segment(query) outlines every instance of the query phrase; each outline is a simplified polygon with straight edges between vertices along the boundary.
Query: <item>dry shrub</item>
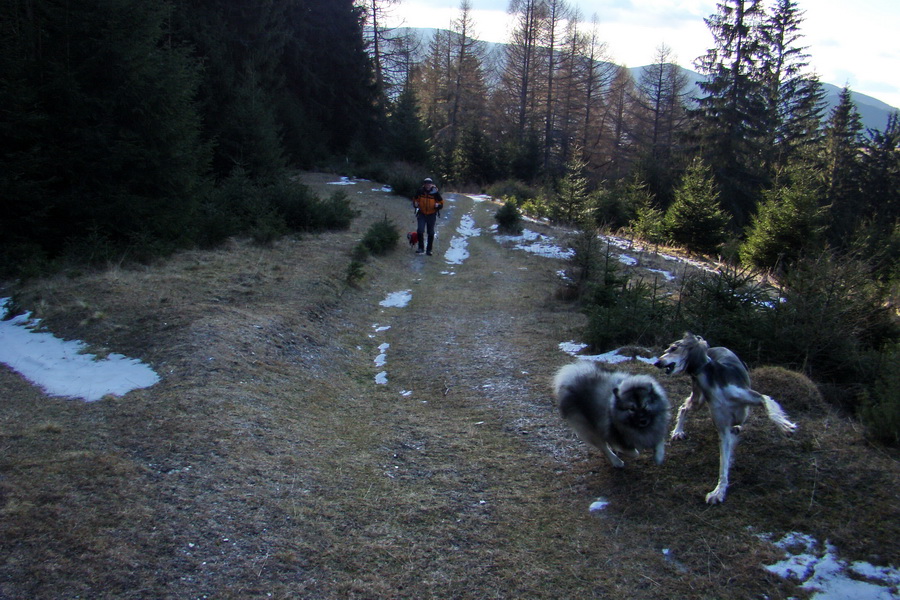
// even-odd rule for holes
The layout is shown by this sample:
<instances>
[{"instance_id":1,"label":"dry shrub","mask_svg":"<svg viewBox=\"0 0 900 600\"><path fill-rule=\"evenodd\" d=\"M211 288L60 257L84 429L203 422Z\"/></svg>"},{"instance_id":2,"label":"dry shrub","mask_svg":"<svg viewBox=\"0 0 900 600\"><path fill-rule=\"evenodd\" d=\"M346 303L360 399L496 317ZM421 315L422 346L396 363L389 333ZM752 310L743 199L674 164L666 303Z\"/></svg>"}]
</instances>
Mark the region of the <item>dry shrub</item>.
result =
<instances>
[{"instance_id":1,"label":"dry shrub","mask_svg":"<svg viewBox=\"0 0 900 600\"><path fill-rule=\"evenodd\" d=\"M822 394L817 385L804 374L776 366L764 366L753 370L751 374L754 389L776 399L789 412L799 412L817 414L824 414L828 410Z\"/></svg>"}]
</instances>

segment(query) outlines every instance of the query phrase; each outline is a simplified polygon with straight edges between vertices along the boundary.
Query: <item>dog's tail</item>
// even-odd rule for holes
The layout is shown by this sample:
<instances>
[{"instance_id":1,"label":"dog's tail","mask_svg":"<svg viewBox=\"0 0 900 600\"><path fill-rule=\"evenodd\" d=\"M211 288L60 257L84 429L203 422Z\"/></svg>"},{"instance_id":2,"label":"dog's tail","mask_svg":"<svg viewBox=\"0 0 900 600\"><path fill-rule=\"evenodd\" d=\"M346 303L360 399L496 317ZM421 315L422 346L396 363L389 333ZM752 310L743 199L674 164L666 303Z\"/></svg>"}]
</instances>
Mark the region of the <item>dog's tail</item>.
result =
<instances>
[{"instance_id":1,"label":"dog's tail","mask_svg":"<svg viewBox=\"0 0 900 600\"><path fill-rule=\"evenodd\" d=\"M760 394L763 403L769 419L774 422L783 433L791 433L796 430L797 425L789 420L786 414L777 401L765 394Z\"/></svg>"}]
</instances>

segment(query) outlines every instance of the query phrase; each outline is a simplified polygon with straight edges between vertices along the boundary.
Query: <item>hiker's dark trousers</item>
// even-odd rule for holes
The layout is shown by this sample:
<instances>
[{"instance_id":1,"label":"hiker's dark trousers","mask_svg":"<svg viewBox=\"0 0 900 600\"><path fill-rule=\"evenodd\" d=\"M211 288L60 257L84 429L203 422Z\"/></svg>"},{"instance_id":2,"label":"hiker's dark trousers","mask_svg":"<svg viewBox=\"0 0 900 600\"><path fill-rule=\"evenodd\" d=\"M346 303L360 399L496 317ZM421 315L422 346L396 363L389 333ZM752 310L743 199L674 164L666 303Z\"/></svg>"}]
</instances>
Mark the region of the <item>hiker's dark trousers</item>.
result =
<instances>
[{"instance_id":1,"label":"hiker's dark trousers","mask_svg":"<svg viewBox=\"0 0 900 600\"><path fill-rule=\"evenodd\" d=\"M425 237L424 235L427 227L427 247L425 248L426 252L431 252L432 250L435 233L435 226L437 214L424 215L420 212L417 216L417 224L418 246L419 250L423 250L423 245L425 241Z\"/></svg>"}]
</instances>

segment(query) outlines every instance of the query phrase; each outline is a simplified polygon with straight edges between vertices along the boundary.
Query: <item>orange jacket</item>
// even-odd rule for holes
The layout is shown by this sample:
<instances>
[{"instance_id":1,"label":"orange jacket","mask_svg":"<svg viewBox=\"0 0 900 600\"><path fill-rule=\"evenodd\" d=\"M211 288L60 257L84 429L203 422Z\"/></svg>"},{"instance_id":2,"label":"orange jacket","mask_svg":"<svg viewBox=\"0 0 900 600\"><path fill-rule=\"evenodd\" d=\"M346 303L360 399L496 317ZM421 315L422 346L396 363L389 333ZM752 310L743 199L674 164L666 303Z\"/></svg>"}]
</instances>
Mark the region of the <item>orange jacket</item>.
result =
<instances>
[{"instance_id":1,"label":"orange jacket","mask_svg":"<svg viewBox=\"0 0 900 600\"><path fill-rule=\"evenodd\" d=\"M432 186L430 189L420 188L413 200L413 204L423 215L431 215L442 209L443 205L443 199L436 187Z\"/></svg>"}]
</instances>

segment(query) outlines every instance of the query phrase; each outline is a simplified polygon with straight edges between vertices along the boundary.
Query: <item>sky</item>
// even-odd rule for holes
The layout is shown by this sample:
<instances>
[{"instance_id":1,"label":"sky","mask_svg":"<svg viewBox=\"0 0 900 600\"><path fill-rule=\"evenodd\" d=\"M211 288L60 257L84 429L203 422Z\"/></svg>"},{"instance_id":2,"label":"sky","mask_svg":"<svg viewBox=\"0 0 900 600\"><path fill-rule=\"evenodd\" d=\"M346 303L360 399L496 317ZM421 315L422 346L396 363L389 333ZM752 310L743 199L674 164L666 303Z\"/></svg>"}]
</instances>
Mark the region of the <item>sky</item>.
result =
<instances>
[{"instance_id":1,"label":"sky","mask_svg":"<svg viewBox=\"0 0 900 600\"><path fill-rule=\"evenodd\" d=\"M798 0L798 7L806 13L801 27L802 45L807 47L811 69L817 73L822 81L841 87L848 85L853 91L874 97L894 107L900 107L900 44L895 36L900 23L900 3L895 0L858 0L849 3L836 0ZM588 26L594 15L598 17L600 38L607 43L607 53L612 61L632 68L653 63L662 43L671 48L675 62L694 71L693 61L711 47L712 37L703 19L716 12L716 0L569 0L570 5L580 10ZM390 9L392 24L414 27L449 28L452 21L459 16L460 0L398 0ZM470 0L477 38L493 42L505 42L512 21L507 13L509 0Z\"/></svg>"}]
</instances>

